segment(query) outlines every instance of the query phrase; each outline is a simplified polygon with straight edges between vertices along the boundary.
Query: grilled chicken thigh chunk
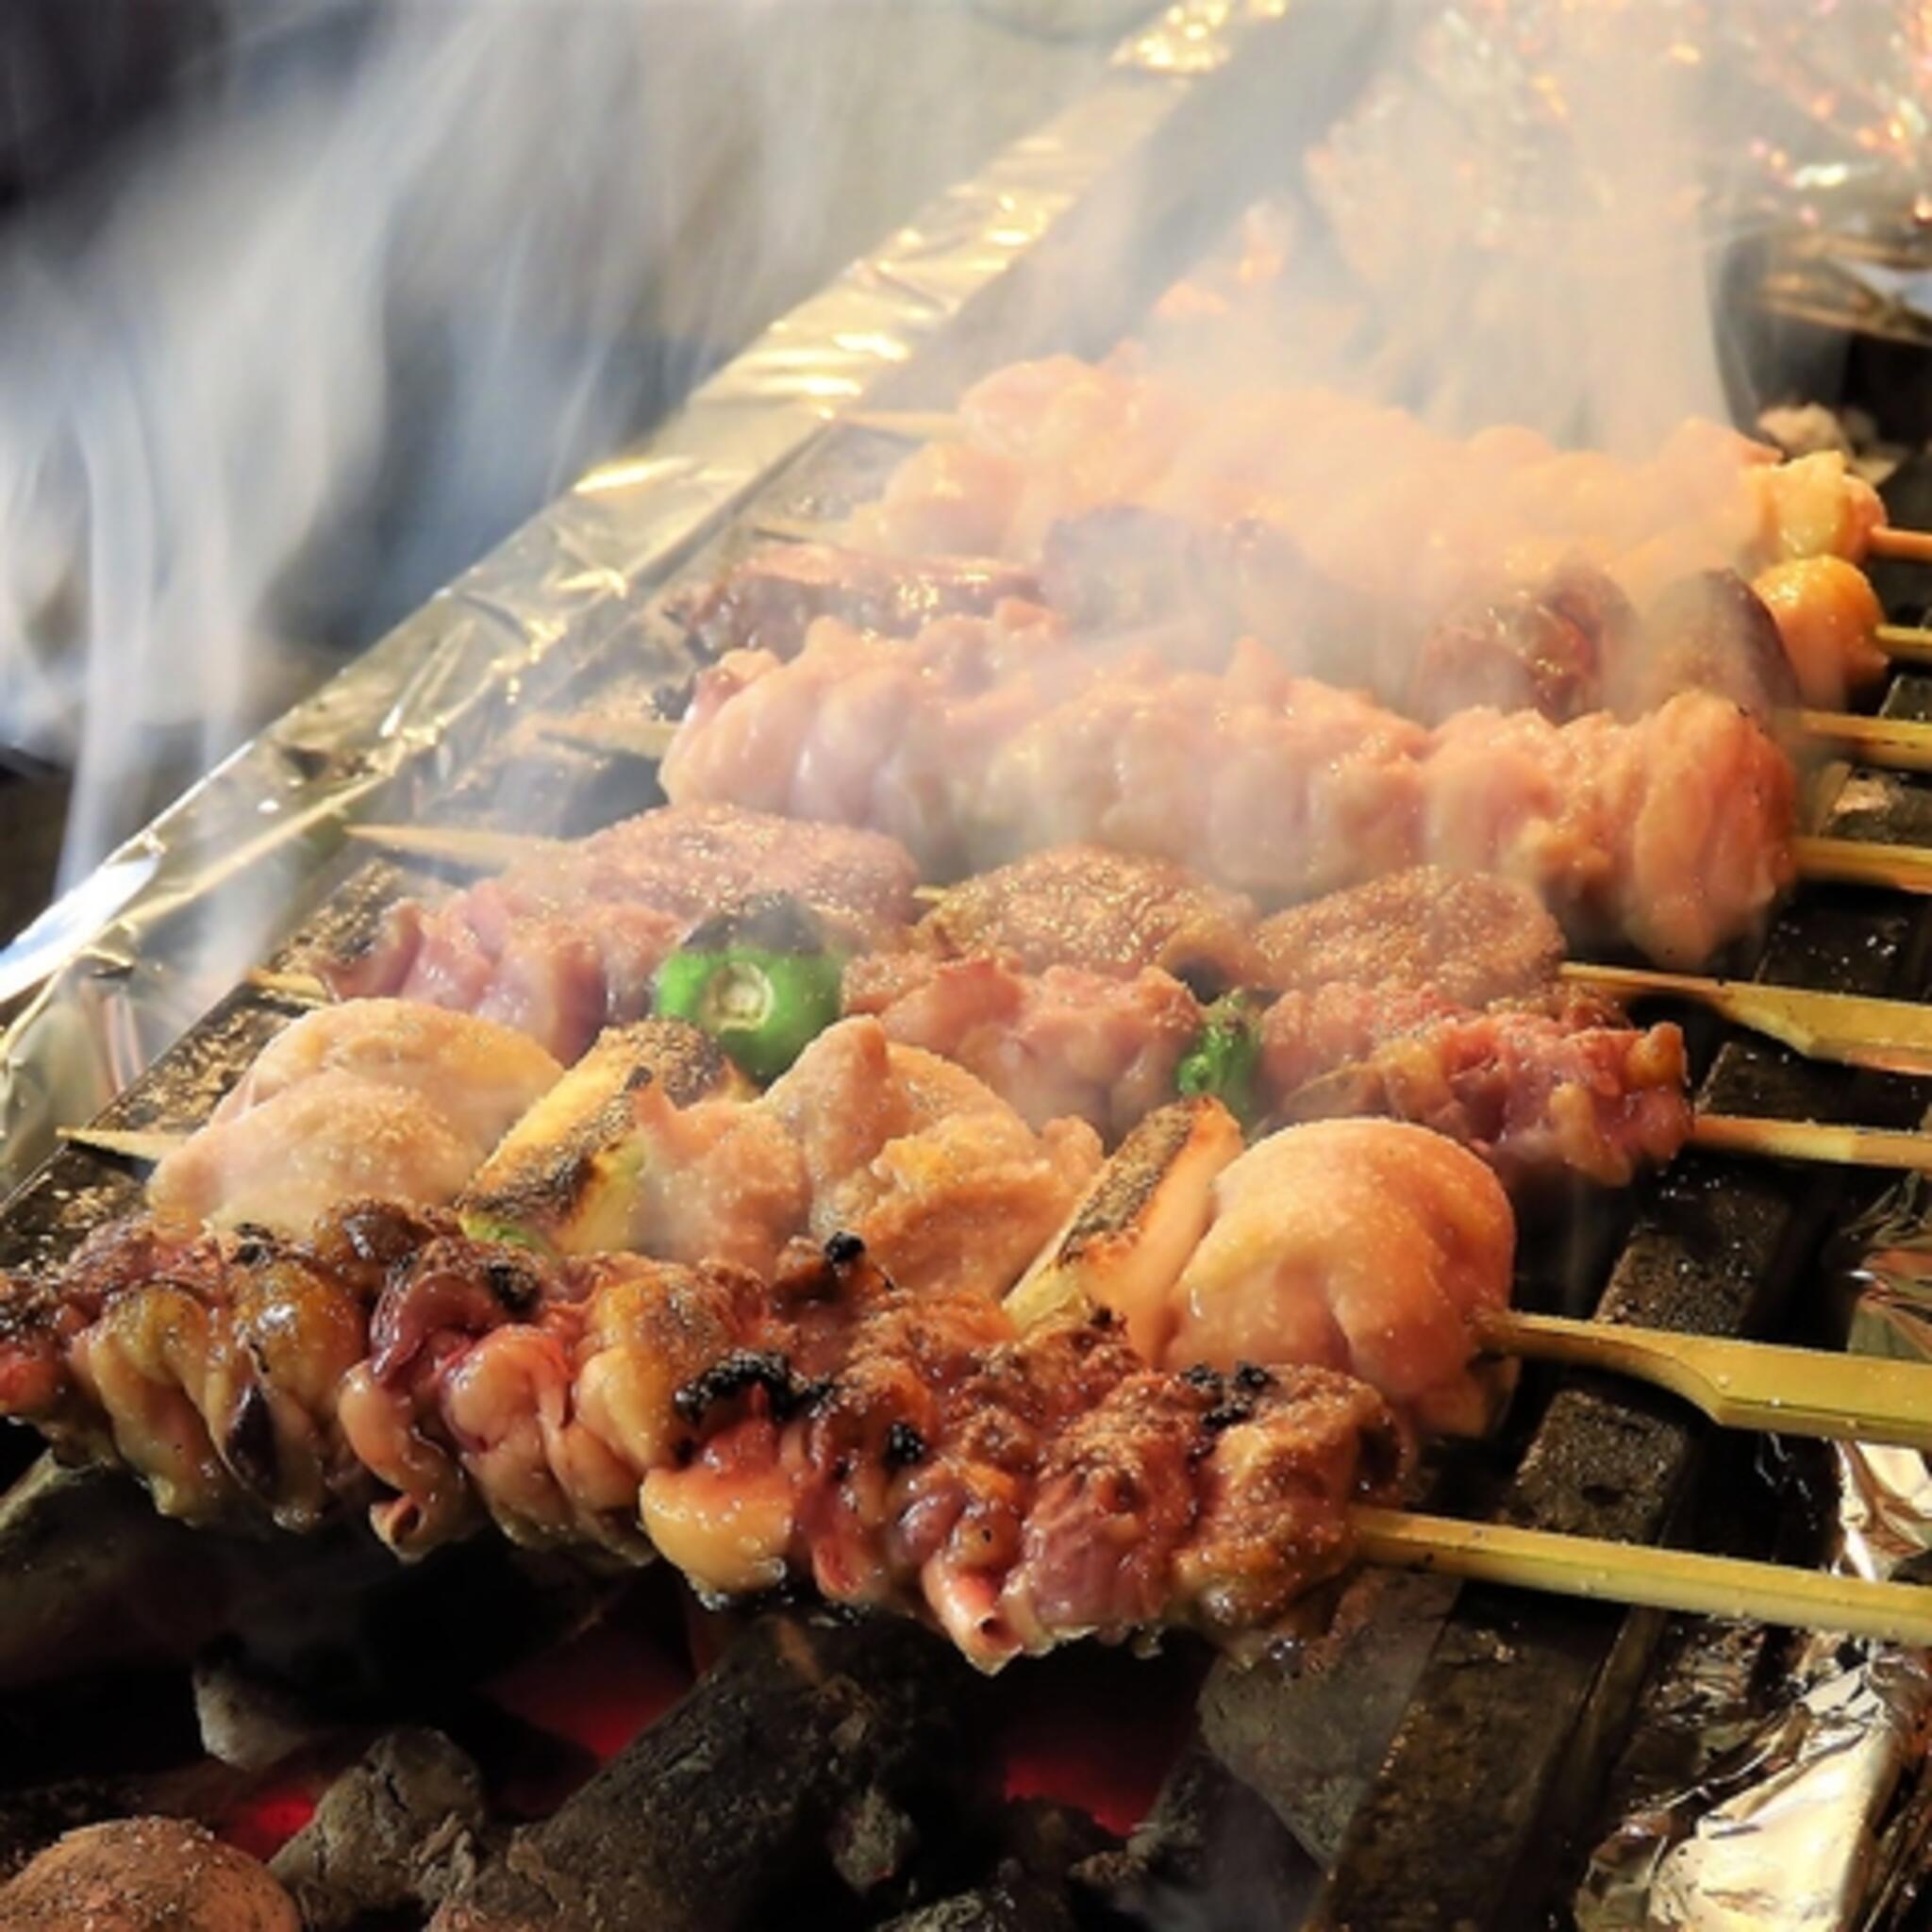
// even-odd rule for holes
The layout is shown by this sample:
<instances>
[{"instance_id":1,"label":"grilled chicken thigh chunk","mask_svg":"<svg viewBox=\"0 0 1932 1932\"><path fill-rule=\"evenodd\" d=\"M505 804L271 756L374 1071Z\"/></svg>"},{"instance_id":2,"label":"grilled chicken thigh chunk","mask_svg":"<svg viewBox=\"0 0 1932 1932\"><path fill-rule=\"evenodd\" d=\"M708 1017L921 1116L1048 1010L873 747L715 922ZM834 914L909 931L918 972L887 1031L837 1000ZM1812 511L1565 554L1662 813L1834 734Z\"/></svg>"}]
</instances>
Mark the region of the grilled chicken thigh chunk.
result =
<instances>
[{"instance_id":1,"label":"grilled chicken thigh chunk","mask_svg":"<svg viewBox=\"0 0 1932 1932\"><path fill-rule=\"evenodd\" d=\"M274 1041L218 1107L209 1123L158 1163L148 1194L157 1216L187 1225L251 1224L291 1231L307 1228L340 1200L377 1193L425 1207L451 1202L507 1128L558 1079L562 1069L541 1046L521 1033L488 1020L396 1000L372 999L321 1008L296 1021Z\"/></svg>"}]
</instances>

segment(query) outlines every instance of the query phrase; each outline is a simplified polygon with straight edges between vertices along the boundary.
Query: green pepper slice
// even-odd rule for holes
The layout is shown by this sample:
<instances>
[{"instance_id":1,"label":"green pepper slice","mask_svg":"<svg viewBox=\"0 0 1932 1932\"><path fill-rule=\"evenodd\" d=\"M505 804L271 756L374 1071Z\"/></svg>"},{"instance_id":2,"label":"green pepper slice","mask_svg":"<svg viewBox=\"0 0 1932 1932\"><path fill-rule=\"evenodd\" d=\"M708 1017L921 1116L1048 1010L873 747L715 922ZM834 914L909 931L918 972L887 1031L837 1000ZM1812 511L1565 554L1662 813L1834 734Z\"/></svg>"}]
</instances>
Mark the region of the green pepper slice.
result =
<instances>
[{"instance_id":1,"label":"green pepper slice","mask_svg":"<svg viewBox=\"0 0 1932 1932\"><path fill-rule=\"evenodd\" d=\"M1183 1096L1209 1095L1222 1101L1246 1128L1259 1118L1260 1107L1257 1081L1260 1054L1257 1004L1250 994L1236 992L1215 1002L1205 1010L1202 1029L1191 1050L1181 1058L1176 1071L1176 1088Z\"/></svg>"},{"instance_id":2,"label":"green pepper slice","mask_svg":"<svg viewBox=\"0 0 1932 1932\"><path fill-rule=\"evenodd\" d=\"M659 965L654 980L655 1008L660 1015L686 1020L715 1038L723 1051L755 1080L767 1083L787 1070L814 1038L841 1016L843 958L824 946L819 924L794 903L776 896L706 923Z\"/></svg>"}]
</instances>

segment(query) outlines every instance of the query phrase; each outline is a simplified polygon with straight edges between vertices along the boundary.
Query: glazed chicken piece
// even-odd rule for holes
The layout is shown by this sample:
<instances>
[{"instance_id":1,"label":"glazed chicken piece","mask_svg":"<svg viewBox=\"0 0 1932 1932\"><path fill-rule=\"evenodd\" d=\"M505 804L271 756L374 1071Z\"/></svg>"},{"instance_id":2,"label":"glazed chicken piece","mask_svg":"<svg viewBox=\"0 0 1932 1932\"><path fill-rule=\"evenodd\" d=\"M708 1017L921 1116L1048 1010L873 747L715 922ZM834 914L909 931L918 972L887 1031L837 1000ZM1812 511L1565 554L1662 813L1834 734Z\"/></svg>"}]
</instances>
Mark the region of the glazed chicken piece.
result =
<instances>
[{"instance_id":1,"label":"glazed chicken piece","mask_svg":"<svg viewBox=\"0 0 1932 1932\"><path fill-rule=\"evenodd\" d=\"M991 863L1042 843L1086 841L1197 867L1209 878L1266 900L1305 898L1422 862L1520 879L1577 934L1626 940L1661 963L1689 969L1757 925L1791 875L1796 779L1781 749L1731 703L1688 691L1629 724L1595 712L1560 727L1534 713L1463 712L1431 734L1348 694L1288 676L1257 647L1240 647L1224 674L1174 673L1142 653L1103 660L1041 626L1024 651L1012 618L991 626L955 619L907 643L870 639L824 624L794 662L736 653L707 673L661 771L666 789L678 799L728 799L891 831L941 874Z\"/></svg>"},{"instance_id":2,"label":"glazed chicken piece","mask_svg":"<svg viewBox=\"0 0 1932 1932\"><path fill-rule=\"evenodd\" d=\"M1205 996L1260 981L1252 900L1223 891L1178 863L1084 843L1049 847L948 888L915 929L914 944L948 958L988 954L1008 957L1028 974L1062 967L1127 979L1152 967L1181 980Z\"/></svg>"},{"instance_id":3,"label":"glazed chicken piece","mask_svg":"<svg viewBox=\"0 0 1932 1932\"><path fill-rule=\"evenodd\" d=\"M258 1507L288 1529L310 1528L362 1477L337 1424L343 1385L366 1354L369 1313L392 1267L416 1254L437 1224L396 1206L355 1203L336 1208L305 1242L257 1232L180 1234L143 1217L105 1226L51 1280L0 1283L0 1412L30 1422L67 1455L123 1462L146 1482L162 1512L204 1524Z\"/></svg>"},{"instance_id":4,"label":"glazed chicken piece","mask_svg":"<svg viewBox=\"0 0 1932 1932\"><path fill-rule=\"evenodd\" d=\"M372 999L316 1010L296 1021L270 1043L204 1126L158 1163L147 1191L156 1215L187 1225L248 1224L288 1231L307 1228L338 1201L377 1193L421 1207L451 1202L508 1127L560 1077L561 1066L527 1036L487 1020L389 999Z\"/></svg>"},{"instance_id":5,"label":"glazed chicken piece","mask_svg":"<svg viewBox=\"0 0 1932 1932\"><path fill-rule=\"evenodd\" d=\"M1307 991L1333 983L1435 993L1452 1006L1477 1007L1542 991L1552 985L1566 950L1561 930L1534 892L1516 880L1427 866L1406 869L1274 915L1260 924L1254 936L1264 964L1258 982L1284 991Z\"/></svg>"},{"instance_id":6,"label":"glazed chicken piece","mask_svg":"<svg viewBox=\"0 0 1932 1932\"><path fill-rule=\"evenodd\" d=\"M1079 1120L1051 1120L1036 1134L1013 1109L964 1069L920 1048L895 1044L876 1019L855 1016L826 1030L758 1103L785 1126L803 1158L810 1191L809 1232L820 1241L854 1234L894 1279L925 1291L970 1289L996 1295L1007 1288L1050 1234L1101 1160L1094 1130Z\"/></svg>"},{"instance_id":7,"label":"glazed chicken piece","mask_svg":"<svg viewBox=\"0 0 1932 1932\"><path fill-rule=\"evenodd\" d=\"M1111 1141L1173 1095L1177 1066L1200 1034L1203 1010L1187 986L1151 967L1124 979L1062 964L1024 973L1002 956L981 954L951 959L908 952L857 958L844 971L843 1002L846 1014L874 1014L891 1041L941 1056L973 1074L1038 1130L1063 1117L1086 1121Z\"/></svg>"},{"instance_id":8,"label":"glazed chicken piece","mask_svg":"<svg viewBox=\"0 0 1932 1932\"><path fill-rule=\"evenodd\" d=\"M696 924L780 891L806 906L840 943L868 947L885 942L911 923L916 872L908 855L885 838L759 815L725 805L655 810L621 822L554 855L525 862L430 908L408 901L391 912L372 943L357 958L318 959L317 969L340 995L391 994L491 1018L525 1031L564 1060L575 1059L605 1026L645 1017L654 970Z\"/></svg>"}]
</instances>

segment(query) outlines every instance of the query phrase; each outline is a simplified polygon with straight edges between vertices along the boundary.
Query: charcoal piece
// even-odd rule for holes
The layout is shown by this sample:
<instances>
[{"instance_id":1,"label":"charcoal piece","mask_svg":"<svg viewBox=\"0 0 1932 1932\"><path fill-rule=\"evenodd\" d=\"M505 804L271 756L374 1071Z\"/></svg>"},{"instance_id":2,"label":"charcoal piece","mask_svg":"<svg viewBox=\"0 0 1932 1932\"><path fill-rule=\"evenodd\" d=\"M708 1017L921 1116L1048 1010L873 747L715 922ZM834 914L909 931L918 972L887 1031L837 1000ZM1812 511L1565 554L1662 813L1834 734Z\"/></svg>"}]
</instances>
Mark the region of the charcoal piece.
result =
<instances>
[{"instance_id":1,"label":"charcoal piece","mask_svg":"<svg viewBox=\"0 0 1932 1932\"><path fill-rule=\"evenodd\" d=\"M656 1932L710 1932L800 1918L812 1899L849 1897L835 1865L835 1842L873 1791L914 1824L957 1814L966 1759L949 1715L972 1691L970 1673L941 1641L906 1624L824 1625L777 1614L758 1623L668 1715L636 1740L546 1822L516 1832L505 1855L438 1912L434 1932L505 1932L528 1924L558 1932L612 1932L646 1924Z\"/></svg>"},{"instance_id":2,"label":"charcoal piece","mask_svg":"<svg viewBox=\"0 0 1932 1932\"><path fill-rule=\"evenodd\" d=\"M384 1736L324 1793L313 1818L278 1853L269 1868L295 1899L308 1932L342 1932L368 1913L433 1906L473 1874L485 1812L480 1774L468 1756L437 1731L406 1728Z\"/></svg>"},{"instance_id":3,"label":"charcoal piece","mask_svg":"<svg viewBox=\"0 0 1932 1932\"><path fill-rule=\"evenodd\" d=\"M1098 1907L1108 1922L1164 1928L1213 1928L1213 1932L1267 1932L1297 1924L1320 1873L1265 1801L1197 1740L1171 1772L1151 1812L1123 1848L1088 1858L1073 1874L1082 1897Z\"/></svg>"},{"instance_id":4,"label":"charcoal piece","mask_svg":"<svg viewBox=\"0 0 1932 1932\"><path fill-rule=\"evenodd\" d=\"M229 1658L217 1657L196 1660L192 1680L196 1719L204 1749L221 1762L244 1770L265 1770L280 1762L322 1735L319 1725L302 1713L292 1696L279 1685L264 1680Z\"/></svg>"},{"instance_id":5,"label":"charcoal piece","mask_svg":"<svg viewBox=\"0 0 1932 1932\"><path fill-rule=\"evenodd\" d=\"M40 1855L0 1891L0 1924L12 1932L302 1932L292 1902L270 1874L253 1858L213 1838L202 1825L169 1818L141 1817L91 1825L67 1835Z\"/></svg>"},{"instance_id":6,"label":"charcoal piece","mask_svg":"<svg viewBox=\"0 0 1932 1932\"><path fill-rule=\"evenodd\" d=\"M1256 1789L1311 1857L1324 1865L1333 1860L1363 1789L1374 1776L1457 1592L1453 1581L1425 1575L1369 1571L1350 1583L1330 1633L1294 1652L1247 1666L1222 1658L1209 1673L1199 1704L1205 1743L1235 1775Z\"/></svg>"},{"instance_id":7,"label":"charcoal piece","mask_svg":"<svg viewBox=\"0 0 1932 1932\"><path fill-rule=\"evenodd\" d=\"M933 1903L886 1921L878 1932L1075 1932L1077 1922L1067 1900L1058 1890L1017 1872L1008 1872L989 1885Z\"/></svg>"}]
</instances>

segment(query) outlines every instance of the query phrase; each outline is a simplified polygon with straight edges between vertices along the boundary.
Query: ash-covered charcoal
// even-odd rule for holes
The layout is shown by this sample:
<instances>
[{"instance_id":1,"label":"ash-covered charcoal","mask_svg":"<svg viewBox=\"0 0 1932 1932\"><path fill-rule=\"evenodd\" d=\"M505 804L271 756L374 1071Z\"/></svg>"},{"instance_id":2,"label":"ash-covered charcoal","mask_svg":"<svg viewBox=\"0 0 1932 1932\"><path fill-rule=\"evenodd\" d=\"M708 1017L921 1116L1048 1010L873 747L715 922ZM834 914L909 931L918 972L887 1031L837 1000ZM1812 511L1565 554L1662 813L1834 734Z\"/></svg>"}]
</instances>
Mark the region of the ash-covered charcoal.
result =
<instances>
[{"instance_id":1,"label":"ash-covered charcoal","mask_svg":"<svg viewBox=\"0 0 1932 1932\"><path fill-rule=\"evenodd\" d=\"M475 1875L485 1813L481 1776L470 1757L441 1734L422 1728L390 1732L325 1791L312 1819L276 1855L270 1869L296 1901L307 1932L346 1932L370 1913L401 1911L411 1905L427 1910Z\"/></svg>"},{"instance_id":2,"label":"ash-covered charcoal","mask_svg":"<svg viewBox=\"0 0 1932 1932\"><path fill-rule=\"evenodd\" d=\"M215 1655L198 1659L192 1673L192 1685L197 1724L204 1747L214 1759L242 1770L264 1770L277 1764L322 1735L324 1724L304 1710L286 1687L259 1676L230 1656Z\"/></svg>"},{"instance_id":3,"label":"ash-covered charcoal","mask_svg":"<svg viewBox=\"0 0 1932 1932\"><path fill-rule=\"evenodd\" d=\"M0 1924L10 1932L302 1932L301 1923L289 1894L259 1863L214 1838L205 1827L173 1819L147 1817L92 1825L67 1835L42 1854L0 1891Z\"/></svg>"},{"instance_id":4,"label":"ash-covered charcoal","mask_svg":"<svg viewBox=\"0 0 1932 1932\"><path fill-rule=\"evenodd\" d=\"M827 1626L776 1614L758 1623L673 1711L626 1748L546 1822L517 1832L504 1855L439 1910L432 1932L502 1932L539 1924L550 1932L727 1932L730 1927L808 1922L818 1906L851 1905L854 1877L869 1896L899 1874L883 1868L924 1840L943 1837L960 1807L968 1762L950 1716L971 1683L966 1668L937 1640L900 1623Z\"/></svg>"},{"instance_id":5,"label":"ash-covered charcoal","mask_svg":"<svg viewBox=\"0 0 1932 1932\"><path fill-rule=\"evenodd\" d=\"M1075 1932L1079 1923L1063 1890L1014 1869L988 1885L926 1905L886 1921L878 1932Z\"/></svg>"},{"instance_id":6,"label":"ash-covered charcoal","mask_svg":"<svg viewBox=\"0 0 1932 1932\"><path fill-rule=\"evenodd\" d=\"M1098 1906L1114 1921L1153 1928L1212 1927L1215 1932L1268 1932L1298 1923L1301 1908L1311 1895L1318 1871L1265 1801L1197 1741L1170 1773L1153 1809L1123 1848L1090 1857L1074 1872L1083 1906Z\"/></svg>"}]
</instances>

